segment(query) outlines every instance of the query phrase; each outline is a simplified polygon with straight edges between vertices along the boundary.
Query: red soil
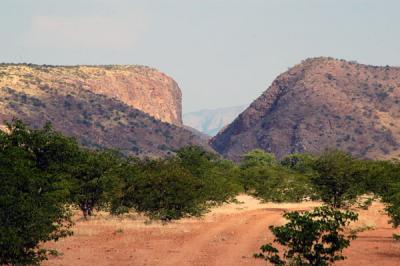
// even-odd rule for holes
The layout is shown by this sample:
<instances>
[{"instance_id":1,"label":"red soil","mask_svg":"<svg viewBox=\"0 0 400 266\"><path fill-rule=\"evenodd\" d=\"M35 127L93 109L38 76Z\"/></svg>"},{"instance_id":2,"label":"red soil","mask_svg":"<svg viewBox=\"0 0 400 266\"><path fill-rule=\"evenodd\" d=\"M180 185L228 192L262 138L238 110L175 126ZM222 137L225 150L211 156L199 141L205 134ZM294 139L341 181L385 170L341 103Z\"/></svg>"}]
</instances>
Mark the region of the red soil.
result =
<instances>
[{"instance_id":1,"label":"red soil","mask_svg":"<svg viewBox=\"0 0 400 266\"><path fill-rule=\"evenodd\" d=\"M261 204L254 199L247 196L240 196L239 200L244 204L230 204L217 208L201 219L185 219L165 225L155 222L149 224L141 217L137 216L121 219L113 218L104 214L99 214L90 221L77 220L74 230L74 236L59 241L55 243L48 243L45 247L57 249L62 255L50 258L44 265L179 265L216 265L220 266L245 265L267 265L264 261L253 258L253 254L259 251L259 247L263 244L273 240L272 236L268 229L268 225L285 223L280 214L285 210L301 210L308 209L319 204L315 203L287 204ZM370 226L376 229L359 233L358 239L352 242L351 246L345 253L348 259L337 265L377 265L382 266L391 265L400 265L400 243L393 240L391 236L396 231L387 223L388 219L383 212L383 205L375 203L368 211L361 211L359 221L351 227Z\"/></svg>"}]
</instances>

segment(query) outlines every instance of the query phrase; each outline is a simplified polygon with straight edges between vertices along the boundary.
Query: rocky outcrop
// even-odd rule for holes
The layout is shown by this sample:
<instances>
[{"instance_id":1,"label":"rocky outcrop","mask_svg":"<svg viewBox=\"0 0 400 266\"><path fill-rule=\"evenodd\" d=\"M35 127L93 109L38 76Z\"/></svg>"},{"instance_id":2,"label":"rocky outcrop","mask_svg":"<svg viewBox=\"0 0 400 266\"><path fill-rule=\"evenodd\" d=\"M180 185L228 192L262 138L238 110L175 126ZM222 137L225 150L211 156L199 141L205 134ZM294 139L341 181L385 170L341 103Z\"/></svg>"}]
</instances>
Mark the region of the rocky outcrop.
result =
<instances>
[{"instance_id":1,"label":"rocky outcrop","mask_svg":"<svg viewBox=\"0 0 400 266\"><path fill-rule=\"evenodd\" d=\"M182 126L181 90L173 79L162 73L149 67L129 65L123 66L119 65L105 66L49 66L27 65L10 65L4 64L0 66L0 88L7 86L11 87L17 90L36 90L40 87L47 87L55 90L66 87L77 90L82 89L88 90L98 94L102 94L119 100L124 103L142 111L162 121Z\"/></svg>"},{"instance_id":2,"label":"rocky outcrop","mask_svg":"<svg viewBox=\"0 0 400 266\"><path fill-rule=\"evenodd\" d=\"M306 60L279 76L268 89L227 127L211 140L211 144L215 149L229 158L238 159L245 152L257 148L273 153L280 157L296 152L319 153L326 149L338 148L356 155L369 158L390 158L399 156L400 152L400 67L381 67L371 66L329 58L315 58Z\"/></svg>"},{"instance_id":3,"label":"rocky outcrop","mask_svg":"<svg viewBox=\"0 0 400 266\"><path fill-rule=\"evenodd\" d=\"M82 145L92 148L110 148L118 150L125 154L130 155L158 157L173 154L177 149L189 145L198 145L210 150L207 142L181 126L180 113L180 90L171 79L151 69L120 66L106 67L57 67L14 65L1 65L0 70L0 121L9 120L13 118L19 118L33 127L43 126L47 122L51 122L56 130L76 138ZM133 107L134 104L153 112L152 115ZM156 119L158 117L169 122L175 122L177 125ZM156 87L157 84L165 84L164 88ZM131 84L135 84L135 88L131 90ZM138 101L139 97L143 102Z\"/></svg>"}]
</instances>

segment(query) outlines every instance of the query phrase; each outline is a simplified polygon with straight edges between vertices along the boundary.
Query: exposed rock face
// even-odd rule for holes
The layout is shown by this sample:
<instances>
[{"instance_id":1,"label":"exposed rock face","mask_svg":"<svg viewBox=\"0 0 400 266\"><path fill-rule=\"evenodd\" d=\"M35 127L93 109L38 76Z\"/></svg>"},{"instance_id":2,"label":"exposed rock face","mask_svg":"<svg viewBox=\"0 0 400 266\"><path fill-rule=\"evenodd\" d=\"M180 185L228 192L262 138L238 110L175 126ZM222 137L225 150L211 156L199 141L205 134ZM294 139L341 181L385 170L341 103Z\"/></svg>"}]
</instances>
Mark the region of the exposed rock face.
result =
<instances>
[{"instance_id":1,"label":"exposed rock face","mask_svg":"<svg viewBox=\"0 0 400 266\"><path fill-rule=\"evenodd\" d=\"M182 127L158 120L146 113L135 108L129 103L122 101L122 95L128 95L128 85L123 89L117 89L117 84L122 84L129 79L126 75L132 71L133 80L139 80L146 77L135 77L136 70L126 67L112 67L117 71L111 71L106 68L88 67L57 68L43 67L8 66L4 65L0 67L0 121L9 120L15 117L20 119L34 127L39 127L48 121L52 123L55 129L67 135L76 137L81 144L91 148L104 147L117 149L126 154L132 155L157 157L171 154L177 149L187 145L198 145L209 149L207 142ZM164 100L155 90L148 97L155 105L156 101L162 105L180 99L180 92L171 79L166 77L162 82L171 82L171 91L177 94L175 98L168 94L169 99ZM180 103L174 112L169 112L161 106L166 113L159 112L166 119L173 119L180 124ZM115 92L108 92L116 97L109 97L109 93L100 94L106 87L107 81ZM143 88L149 88L154 85L142 84ZM157 79L149 74L149 79ZM148 102L141 106L151 106ZM160 73L159 80L164 77ZM134 95L140 95L140 90ZM87 84L94 84L97 86L91 86ZM154 73L152 69L149 73Z\"/></svg>"},{"instance_id":2,"label":"exposed rock face","mask_svg":"<svg viewBox=\"0 0 400 266\"><path fill-rule=\"evenodd\" d=\"M162 121L178 125L182 125L181 92L177 84L174 80L162 73L149 67L128 65L124 66L62 66L58 67L50 66L22 65L0 65L0 87L8 86L15 89L34 90L40 87L46 86L56 90L63 87L89 90L95 93L113 97Z\"/></svg>"},{"instance_id":3,"label":"exposed rock face","mask_svg":"<svg viewBox=\"0 0 400 266\"><path fill-rule=\"evenodd\" d=\"M273 153L280 157L296 152L304 152L319 153L326 149L338 148L356 155L369 158L392 158L400 155L400 67L380 67L364 65L330 58L316 58L306 60L278 77L269 88L227 127L211 140L212 147L229 158L238 159L244 153L257 147Z\"/></svg>"}]
</instances>

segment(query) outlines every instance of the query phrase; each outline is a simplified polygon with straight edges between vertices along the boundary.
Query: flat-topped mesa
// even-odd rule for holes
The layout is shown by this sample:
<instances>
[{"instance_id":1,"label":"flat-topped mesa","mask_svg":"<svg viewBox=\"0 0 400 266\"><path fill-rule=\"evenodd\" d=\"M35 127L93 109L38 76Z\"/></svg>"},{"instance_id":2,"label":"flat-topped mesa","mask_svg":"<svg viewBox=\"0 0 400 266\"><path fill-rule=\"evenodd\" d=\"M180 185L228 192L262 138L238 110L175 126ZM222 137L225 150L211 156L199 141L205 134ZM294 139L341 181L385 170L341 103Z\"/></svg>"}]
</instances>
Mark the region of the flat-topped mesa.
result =
<instances>
[{"instance_id":1,"label":"flat-topped mesa","mask_svg":"<svg viewBox=\"0 0 400 266\"><path fill-rule=\"evenodd\" d=\"M6 87L10 87L18 91L35 91L40 87L45 87L56 90L62 87L69 87L70 90L76 90L83 89L115 98L126 104L142 111L162 121L180 126L182 125L182 109L181 104L182 98L181 91L177 84L174 80L163 73L151 68L143 66L127 65L85 66L56 66L21 64L2 64L0 67L0 88Z\"/></svg>"},{"instance_id":2,"label":"flat-topped mesa","mask_svg":"<svg viewBox=\"0 0 400 266\"><path fill-rule=\"evenodd\" d=\"M301 152L319 153L327 149L341 149L356 155L369 158L392 158L400 155L400 67L381 67L365 65L331 58L320 57L306 60L277 77L270 87L228 126L215 137L211 141L212 146L220 153L232 159L239 159L242 154L256 148L271 152L280 158L290 153Z\"/></svg>"},{"instance_id":3,"label":"flat-topped mesa","mask_svg":"<svg viewBox=\"0 0 400 266\"><path fill-rule=\"evenodd\" d=\"M117 150L127 155L158 157L169 156L182 146L195 145L210 149L206 140L200 138L182 126L181 115L181 94L180 90L174 81L165 75L148 67L130 66L47 66L0 64L0 122L18 118L34 128L42 127L46 122L50 122L56 130L68 136L75 137L80 144L90 148L109 148Z\"/></svg>"}]
</instances>

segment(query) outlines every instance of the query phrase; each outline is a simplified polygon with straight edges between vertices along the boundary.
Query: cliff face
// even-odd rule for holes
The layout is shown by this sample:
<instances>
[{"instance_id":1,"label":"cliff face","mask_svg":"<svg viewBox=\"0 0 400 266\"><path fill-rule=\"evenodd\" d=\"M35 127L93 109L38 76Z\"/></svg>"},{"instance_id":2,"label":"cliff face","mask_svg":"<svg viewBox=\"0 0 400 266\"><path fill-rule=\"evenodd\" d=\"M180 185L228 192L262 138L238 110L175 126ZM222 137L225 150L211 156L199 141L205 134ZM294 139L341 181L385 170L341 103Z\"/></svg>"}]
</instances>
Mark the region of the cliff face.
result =
<instances>
[{"instance_id":1,"label":"cliff face","mask_svg":"<svg viewBox=\"0 0 400 266\"><path fill-rule=\"evenodd\" d=\"M67 135L75 137L83 145L93 148L110 148L119 150L127 155L150 156L165 156L184 146L191 145L198 145L209 149L207 141L199 138L191 132L180 126L164 122L155 118L157 116L180 124L180 90L171 79L148 68L138 69L130 67L76 67L8 66L3 64L0 68L0 121L9 120L15 117L20 119L34 127L41 127L48 121L52 123L55 129ZM136 101L143 108L150 108L157 113L152 116L132 106ZM164 92L155 84L169 84ZM131 95L130 84L137 84ZM167 108L170 103L172 111Z\"/></svg>"},{"instance_id":2,"label":"cliff face","mask_svg":"<svg viewBox=\"0 0 400 266\"><path fill-rule=\"evenodd\" d=\"M400 155L400 67L380 67L364 65L330 58L316 58L307 60L279 76L268 89L226 128L211 140L212 147L229 158L238 159L244 153L255 148L259 148L275 154L279 157L296 152L304 152L319 153L328 148L335 148L344 150L359 156L373 158L389 158Z\"/></svg>"},{"instance_id":3,"label":"cliff face","mask_svg":"<svg viewBox=\"0 0 400 266\"><path fill-rule=\"evenodd\" d=\"M138 66L72 66L68 67L64 66L59 67L49 66L23 65L0 65L0 87L8 86L18 90L36 90L40 87L48 87L55 90L65 87L77 90L82 89L88 90L98 94L102 94L119 100L126 104L149 114L159 120L181 126L182 124L181 92L177 84L174 80L162 73L148 67Z\"/></svg>"}]
</instances>

